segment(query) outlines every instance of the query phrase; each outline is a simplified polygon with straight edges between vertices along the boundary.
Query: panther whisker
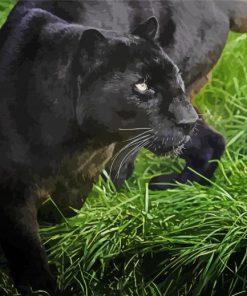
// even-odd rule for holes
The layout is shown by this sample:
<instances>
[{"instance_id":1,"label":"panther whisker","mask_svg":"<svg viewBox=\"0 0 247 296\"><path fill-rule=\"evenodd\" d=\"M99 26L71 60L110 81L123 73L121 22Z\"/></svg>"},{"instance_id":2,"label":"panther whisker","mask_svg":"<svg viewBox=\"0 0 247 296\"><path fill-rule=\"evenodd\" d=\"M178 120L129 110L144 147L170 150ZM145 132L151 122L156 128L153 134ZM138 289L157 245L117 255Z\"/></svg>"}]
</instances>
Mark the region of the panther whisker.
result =
<instances>
[{"instance_id":1,"label":"panther whisker","mask_svg":"<svg viewBox=\"0 0 247 296\"><path fill-rule=\"evenodd\" d=\"M130 148L132 149L128 152L127 153L122 160L120 164L120 167L121 165L126 158L127 157L131 154L132 154L136 151L137 151L143 147L144 147L146 143L151 139L149 138L152 138L151 134L150 137L149 137L145 139L143 139L137 143L136 144L133 148Z\"/></svg>"},{"instance_id":2,"label":"panther whisker","mask_svg":"<svg viewBox=\"0 0 247 296\"><path fill-rule=\"evenodd\" d=\"M116 174L115 173L114 179L116 179L118 177L122 167L124 164L123 162L128 154L133 151L138 147L139 147L142 142L141 141L137 143L130 149L130 150L127 154L123 156L123 158L120 163L119 166L119 167Z\"/></svg>"},{"instance_id":3,"label":"panther whisker","mask_svg":"<svg viewBox=\"0 0 247 296\"><path fill-rule=\"evenodd\" d=\"M137 138L141 136L142 135L147 134L145 133L149 133L153 131L153 129L149 129L151 130L148 130L142 133L137 135L137 136L130 138L131 139L120 141L123 142L128 142Z\"/></svg>"},{"instance_id":4,"label":"panther whisker","mask_svg":"<svg viewBox=\"0 0 247 296\"><path fill-rule=\"evenodd\" d=\"M126 131L139 130L150 130L150 128L133 128L127 129L119 128L120 131Z\"/></svg>"},{"instance_id":5,"label":"panther whisker","mask_svg":"<svg viewBox=\"0 0 247 296\"><path fill-rule=\"evenodd\" d=\"M184 148L184 144L181 145L175 148L173 146L173 156L178 157L180 154L181 156L181 152L182 153Z\"/></svg>"},{"instance_id":6,"label":"panther whisker","mask_svg":"<svg viewBox=\"0 0 247 296\"><path fill-rule=\"evenodd\" d=\"M155 139L154 135L152 141L151 140L149 144L144 147L147 148L148 148L152 146L155 140Z\"/></svg>"},{"instance_id":7,"label":"panther whisker","mask_svg":"<svg viewBox=\"0 0 247 296\"><path fill-rule=\"evenodd\" d=\"M146 139L145 139L138 143L136 143L136 146L131 149L123 158L120 164L117 172L114 178L117 178L119 176L121 169L123 166L125 162L127 162L128 159L131 155L132 154L139 150L143 147L144 147L146 143L148 143L153 136L152 135L150 136Z\"/></svg>"},{"instance_id":8,"label":"panther whisker","mask_svg":"<svg viewBox=\"0 0 247 296\"><path fill-rule=\"evenodd\" d=\"M130 147L137 144L143 140L144 140L149 137L151 136L149 135L139 135L139 138L136 139L126 145L113 157L112 162L110 168L110 176L112 171L113 166L115 163L118 157L126 150Z\"/></svg>"},{"instance_id":9,"label":"panther whisker","mask_svg":"<svg viewBox=\"0 0 247 296\"><path fill-rule=\"evenodd\" d=\"M143 139L146 139L144 138L151 136L148 134L144 135L142 134L140 135L132 140L132 141L123 147L120 151L123 149L128 148L128 147L133 145L134 143L138 142Z\"/></svg>"},{"instance_id":10,"label":"panther whisker","mask_svg":"<svg viewBox=\"0 0 247 296\"><path fill-rule=\"evenodd\" d=\"M133 151L134 149L132 151L129 155L127 159L126 158L126 162L129 158L130 157L139 149L139 150L144 147L147 148L145 147L149 147L150 143L153 143L153 141L150 141L155 137L153 136L151 137L149 138L151 139L146 140L144 144L143 142L143 146L142 144L141 147L137 147L135 151Z\"/></svg>"}]
</instances>

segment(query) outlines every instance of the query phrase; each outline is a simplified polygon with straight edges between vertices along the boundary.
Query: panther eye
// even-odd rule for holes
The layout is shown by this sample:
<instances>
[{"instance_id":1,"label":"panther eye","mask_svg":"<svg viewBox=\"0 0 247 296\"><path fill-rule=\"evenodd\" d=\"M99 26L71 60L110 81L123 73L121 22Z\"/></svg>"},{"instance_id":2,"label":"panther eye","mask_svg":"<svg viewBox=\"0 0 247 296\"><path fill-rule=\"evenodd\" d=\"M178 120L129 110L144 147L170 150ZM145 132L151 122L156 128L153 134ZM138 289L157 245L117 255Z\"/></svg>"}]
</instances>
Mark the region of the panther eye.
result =
<instances>
[{"instance_id":1,"label":"panther eye","mask_svg":"<svg viewBox=\"0 0 247 296\"><path fill-rule=\"evenodd\" d=\"M148 87L146 83L144 81L143 83L137 84L135 84L135 86L138 91L143 93L144 92L148 90Z\"/></svg>"}]
</instances>

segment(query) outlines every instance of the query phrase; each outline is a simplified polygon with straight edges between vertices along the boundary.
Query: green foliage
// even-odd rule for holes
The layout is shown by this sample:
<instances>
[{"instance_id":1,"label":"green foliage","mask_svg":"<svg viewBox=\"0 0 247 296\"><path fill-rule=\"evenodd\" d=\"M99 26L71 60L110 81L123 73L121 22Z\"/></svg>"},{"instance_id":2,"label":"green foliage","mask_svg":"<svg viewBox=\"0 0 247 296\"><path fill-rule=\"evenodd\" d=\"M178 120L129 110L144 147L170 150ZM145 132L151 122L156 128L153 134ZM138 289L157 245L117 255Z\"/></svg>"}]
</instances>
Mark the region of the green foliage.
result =
<instances>
[{"instance_id":1,"label":"green foliage","mask_svg":"<svg viewBox=\"0 0 247 296\"><path fill-rule=\"evenodd\" d=\"M219 167L210 187L204 187L197 184L181 185L176 189L165 191L149 192L146 185L151 176L180 169L182 164L176 160L167 158L158 158L145 151L137 158L135 174L120 193L116 193L110 180L104 181L100 179L81 211L74 217L59 225L41 227L41 235L48 250L50 263L56 266L58 273L58 284L61 289L67 289L67 295L137 295L192 296L247 295L247 227L247 89L247 35L231 34L223 56L213 71L213 78L197 98L196 102L208 122L225 135L228 144L226 153L219 163ZM7 295L14 295L14 290L4 268L1 268L0 285Z\"/></svg>"},{"instance_id":2,"label":"green foliage","mask_svg":"<svg viewBox=\"0 0 247 296\"><path fill-rule=\"evenodd\" d=\"M7 16L9 11L12 7L16 1L14 0L1 0L0 5L0 25L4 22Z\"/></svg>"}]
</instances>

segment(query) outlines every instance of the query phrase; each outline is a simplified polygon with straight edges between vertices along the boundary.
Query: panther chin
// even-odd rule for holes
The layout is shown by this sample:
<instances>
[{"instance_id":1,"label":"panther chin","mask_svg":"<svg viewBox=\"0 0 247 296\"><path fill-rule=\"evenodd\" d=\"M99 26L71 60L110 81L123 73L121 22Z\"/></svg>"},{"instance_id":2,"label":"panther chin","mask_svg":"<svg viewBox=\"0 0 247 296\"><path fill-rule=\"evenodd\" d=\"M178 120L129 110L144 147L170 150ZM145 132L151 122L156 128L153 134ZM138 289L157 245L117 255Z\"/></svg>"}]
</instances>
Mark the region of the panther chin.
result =
<instances>
[{"instance_id":1,"label":"panther chin","mask_svg":"<svg viewBox=\"0 0 247 296\"><path fill-rule=\"evenodd\" d=\"M189 142L191 138L191 135L185 135L185 136L177 138L171 137L165 137L161 140L162 139L159 139L152 143L152 145L148 147L149 150L159 156L164 156L168 154L177 156L181 154L184 148L185 144Z\"/></svg>"}]
</instances>

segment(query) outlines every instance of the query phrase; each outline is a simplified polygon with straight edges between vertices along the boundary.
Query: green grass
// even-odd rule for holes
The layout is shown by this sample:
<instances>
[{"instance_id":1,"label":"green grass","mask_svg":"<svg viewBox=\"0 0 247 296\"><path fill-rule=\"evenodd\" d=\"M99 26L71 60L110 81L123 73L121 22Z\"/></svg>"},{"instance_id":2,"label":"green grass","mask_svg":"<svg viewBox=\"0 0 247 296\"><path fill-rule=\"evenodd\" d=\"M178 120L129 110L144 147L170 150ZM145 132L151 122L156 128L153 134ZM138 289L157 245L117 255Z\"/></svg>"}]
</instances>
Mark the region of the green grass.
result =
<instances>
[{"instance_id":1,"label":"green grass","mask_svg":"<svg viewBox=\"0 0 247 296\"><path fill-rule=\"evenodd\" d=\"M48 251L50 263L55 265L58 270L58 284L61 289L67 288L67 295L153 295L174 296L247 295L247 149L247 35L231 34L222 58L214 70L212 82L208 84L196 99L196 103L209 123L226 136L228 147L221 162L210 187L203 187L197 184L182 185L172 190L156 192L148 192L146 185L151 176L180 169L182 164L173 159L155 157L144 151L137 160L135 174L120 193L116 193L110 181L100 179L81 211L77 215L60 225L42 227L40 232ZM7 295L16 295L3 263L0 273L0 286Z\"/></svg>"},{"instance_id":2,"label":"green grass","mask_svg":"<svg viewBox=\"0 0 247 296\"><path fill-rule=\"evenodd\" d=\"M10 9L11 9L13 5L16 1L14 0L1 0L0 5L0 25L4 22L8 14Z\"/></svg>"}]
</instances>

